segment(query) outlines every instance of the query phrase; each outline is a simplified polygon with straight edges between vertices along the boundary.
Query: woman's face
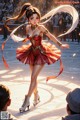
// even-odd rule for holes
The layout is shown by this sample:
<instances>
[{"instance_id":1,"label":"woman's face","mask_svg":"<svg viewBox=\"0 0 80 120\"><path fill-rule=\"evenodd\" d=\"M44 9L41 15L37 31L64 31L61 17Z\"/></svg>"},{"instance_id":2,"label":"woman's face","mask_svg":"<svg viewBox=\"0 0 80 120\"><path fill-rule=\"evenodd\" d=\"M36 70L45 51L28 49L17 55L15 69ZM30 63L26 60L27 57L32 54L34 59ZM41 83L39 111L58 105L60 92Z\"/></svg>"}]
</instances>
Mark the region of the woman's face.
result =
<instances>
[{"instance_id":1,"label":"woman's face","mask_svg":"<svg viewBox=\"0 0 80 120\"><path fill-rule=\"evenodd\" d=\"M33 14L29 19L29 21L31 24L31 25L35 26L36 25L40 22L40 18L37 14Z\"/></svg>"}]
</instances>

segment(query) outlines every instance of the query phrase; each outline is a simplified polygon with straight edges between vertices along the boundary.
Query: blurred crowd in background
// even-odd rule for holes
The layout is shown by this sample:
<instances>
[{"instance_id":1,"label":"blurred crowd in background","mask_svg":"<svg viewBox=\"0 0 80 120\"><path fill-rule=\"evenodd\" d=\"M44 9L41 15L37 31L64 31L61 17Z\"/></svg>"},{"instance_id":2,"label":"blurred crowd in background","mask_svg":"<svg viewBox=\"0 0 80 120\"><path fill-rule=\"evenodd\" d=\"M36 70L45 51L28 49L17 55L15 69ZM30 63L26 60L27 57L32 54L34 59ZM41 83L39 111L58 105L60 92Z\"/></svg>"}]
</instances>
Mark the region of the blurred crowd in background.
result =
<instances>
[{"instance_id":1,"label":"blurred crowd in background","mask_svg":"<svg viewBox=\"0 0 80 120\"><path fill-rule=\"evenodd\" d=\"M7 34L9 34L4 26L4 23L7 18L15 16L20 11L21 7L25 2L29 2L33 4L31 5L37 6L40 10L42 15L46 14L47 12L53 8L62 4L66 4L68 3L76 8L79 14L80 17L80 4L79 0L54 0L56 1L52 0L39 0L37 3L37 0L0 0L0 34L4 34L4 40L7 36ZM59 13L54 16L53 17L46 25L46 26L50 31L51 32L56 36L60 35L59 34L63 33L70 28L70 27L72 23L72 18L69 14L65 13ZM71 41L76 41L80 42L80 20L79 18L79 23L76 29L68 35L64 36L61 38L59 39L62 41L70 40L71 38ZM24 23L26 19L24 18L22 19L21 19L18 21L13 22L13 20L11 23L11 27L15 26L19 26L18 25L23 23L23 21ZM9 24L10 26L10 23Z\"/></svg>"}]
</instances>

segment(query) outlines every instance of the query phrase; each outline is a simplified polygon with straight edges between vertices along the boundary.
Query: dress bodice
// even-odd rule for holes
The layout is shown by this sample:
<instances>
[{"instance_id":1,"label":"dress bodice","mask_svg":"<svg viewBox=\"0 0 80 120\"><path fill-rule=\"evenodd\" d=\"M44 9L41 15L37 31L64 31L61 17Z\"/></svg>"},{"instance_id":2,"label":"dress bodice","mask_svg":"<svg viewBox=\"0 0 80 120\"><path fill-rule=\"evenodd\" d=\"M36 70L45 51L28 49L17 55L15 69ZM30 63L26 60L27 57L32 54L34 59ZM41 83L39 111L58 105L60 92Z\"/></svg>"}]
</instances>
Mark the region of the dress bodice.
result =
<instances>
[{"instance_id":1,"label":"dress bodice","mask_svg":"<svg viewBox=\"0 0 80 120\"><path fill-rule=\"evenodd\" d=\"M28 38L31 42L34 47L41 45L41 43L42 37L39 35L33 35L35 36L30 37L32 36L28 36Z\"/></svg>"}]
</instances>

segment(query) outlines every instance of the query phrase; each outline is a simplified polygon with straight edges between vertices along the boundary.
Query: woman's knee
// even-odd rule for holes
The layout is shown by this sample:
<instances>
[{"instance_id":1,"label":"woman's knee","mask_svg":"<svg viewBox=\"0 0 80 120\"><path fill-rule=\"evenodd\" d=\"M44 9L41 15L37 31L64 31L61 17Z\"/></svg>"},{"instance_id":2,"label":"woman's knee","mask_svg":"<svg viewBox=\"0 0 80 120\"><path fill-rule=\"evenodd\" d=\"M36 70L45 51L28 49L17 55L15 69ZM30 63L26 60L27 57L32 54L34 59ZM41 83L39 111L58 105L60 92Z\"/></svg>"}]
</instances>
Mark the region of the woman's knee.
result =
<instances>
[{"instance_id":1,"label":"woman's knee","mask_svg":"<svg viewBox=\"0 0 80 120\"><path fill-rule=\"evenodd\" d=\"M37 82L36 81L37 77L38 76L34 75L32 76L31 77L31 81Z\"/></svg>"}]
</instances>

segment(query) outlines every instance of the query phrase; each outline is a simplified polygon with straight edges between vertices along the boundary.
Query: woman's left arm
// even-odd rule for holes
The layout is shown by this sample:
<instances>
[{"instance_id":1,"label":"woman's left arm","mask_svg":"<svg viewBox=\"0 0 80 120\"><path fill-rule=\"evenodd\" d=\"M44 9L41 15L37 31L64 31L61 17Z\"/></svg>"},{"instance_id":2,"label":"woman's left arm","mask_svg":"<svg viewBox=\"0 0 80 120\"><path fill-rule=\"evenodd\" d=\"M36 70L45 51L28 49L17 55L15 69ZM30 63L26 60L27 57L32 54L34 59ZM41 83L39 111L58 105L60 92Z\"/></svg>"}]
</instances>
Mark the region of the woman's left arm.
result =
<instances>
[{"instance_id":1,"label":"woman's left arm","mask_svg":"<svg viewBox=\"0 0 80 120\"><path fill-rule=\"evenodd\" d=\"M42 25L41 27L41 31L42 31L44 35L45 33L47 37L60 47L63 48L69 48L69 45L67 44L63 44L53 35Z\"/></svg>"}]
</instances>

